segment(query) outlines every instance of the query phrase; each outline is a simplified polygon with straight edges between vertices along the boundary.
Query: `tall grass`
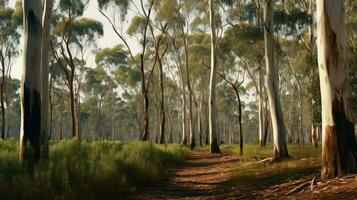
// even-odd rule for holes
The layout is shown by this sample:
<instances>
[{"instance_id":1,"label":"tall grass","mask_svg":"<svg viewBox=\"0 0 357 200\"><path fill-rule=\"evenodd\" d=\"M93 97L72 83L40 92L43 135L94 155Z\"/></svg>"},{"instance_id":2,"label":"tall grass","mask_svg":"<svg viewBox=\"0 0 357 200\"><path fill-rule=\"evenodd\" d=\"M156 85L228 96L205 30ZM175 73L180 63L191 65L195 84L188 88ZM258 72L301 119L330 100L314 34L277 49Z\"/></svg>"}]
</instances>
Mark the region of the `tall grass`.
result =
<instances>
[{"instance_id":1,"label":"tall grass","mask_svg":"<svg viewBox=\"0 0 357 200\"><path fill-rule=\"evenodd\" d=\"M267 164L266 162L258 162L266 158L272 157L273 149L272 144L262 148L257 145L247 144L244 149L244 155L240 157L240 161L236 168L234 176L233 183L248 184L254 184L258 183L263 179L273 179L277 180L295 176L298 177L302 174L306 174L317 173L319 168L321 148L316 148L310 144L307 144L303 147L297 144L289 144L288 147L289 153L291 157L289 159L274 163ZM230 148L235 154L239 155L239 148L235 146L226 146L226 148Z\"/></svg>"},{"instance_id":2,"label":"tall grass","mask_svg":"<svg viewBox=\"0 0 357 200\"><path fill-rule=\"evenodd\" d=\"M156 145L146 142L134 142L130 143L112 142L90 142L66 141L51 143L50 148L50 156L48 161L42 161L36 165L33 173L29 173L18 164L18 141L11 140L0 142L0 199L117 199L133 191L138 187L159 183L165 179L172 169L181 163L188 152L185 147L178 145Z\"/></svg>"}]
</instances>

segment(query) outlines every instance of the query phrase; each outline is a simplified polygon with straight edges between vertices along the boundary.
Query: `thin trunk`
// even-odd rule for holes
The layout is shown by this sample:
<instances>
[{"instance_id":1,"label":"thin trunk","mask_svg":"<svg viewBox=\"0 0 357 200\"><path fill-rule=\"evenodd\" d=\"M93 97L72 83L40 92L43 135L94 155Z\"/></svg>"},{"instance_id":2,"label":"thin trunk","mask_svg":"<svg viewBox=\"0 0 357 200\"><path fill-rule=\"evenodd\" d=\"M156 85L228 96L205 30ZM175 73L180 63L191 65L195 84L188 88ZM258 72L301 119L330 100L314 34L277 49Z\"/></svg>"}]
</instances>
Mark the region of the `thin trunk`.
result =
<instances>
[{"instance_id":1,"label":"thin trunk","mask_svg":"<svg viewBox=\"0 0 357 200\"><path fill-rule=\"evenodd\" d=\"M42 19L42 38L41 57L42 55L41 62L42 88L42 94L41 105L42 103L41 117L42 121L41 126L41 135L42 149L43 157L47 159L49 155L49 133L48 128L49 124L48 120L49 98L49 46L50 24L50 19L52 14L53 0L44 0L44 11Z\"/></svg>"},{"instance_id":2,"label":"thin trunk","mask_svg":"<svg viewBox=\"0 0 357 200\"><path fill-rule=\"evenodd\" d=\"M23 74L21 82L21 117L20 140L20 161L28 161L31 167L33 163L37 162L41 156L41 77L41 52L42 30L41 20L42 16L42 8L40 0L23 0L24 40L24 46Z\"/></svg>"},{"instance_id":3,"label":"thin trunk","mask_svg":"<svg viewBox=\"0 0 357 200\"><path fill-rule=\"evenodd\" d=\"M5 140L5 135L6 119L5 102L5 89L6 79L5 70L5 66L6 65L2 64L2 79L0 88L0 92L1 108L2 117L1 132L1 139Z\"/></svg>"},{"instance_id":4,"label":"thin trunk","mask_svg":"<svg viewBox=\"0 0 357 200\"><path fill-rule=\"evenodd\" d=\"M216 46L217 42L216 36L215 11L214 7L213 0L209 0L209 8L211 32L211 71L210 78L209 109L209 123L210 145L210 149L211 153L221 153L218 142L217 137L217 126L216 117L217 119L216 113L217 115L216 106L216 74L218 61L217 58L217 50Z\"/></svg>"},{"instance_id":5,"label":"thin trunk","mask_svg":"<svg viewBox=\"0 0 357 200\"><path fill-rule=\"evenodd\" d=\"M206 107L205 111L206 110L205 114L206 118L205 118L206 120L205 125L206 123L205 132L205 144L208 145L209 145L209 112L207 108L208 108L208 103L207 101Z\"/></svg>"},{"instance_id":6,"label":"thin trunk","mask_svg":"<svg viewBox=\"0 0 357 200\"><path fill-rule=\"evenodd\" d=\"M203 145L202 136L202 96L201 96L199 104L199 109L197 114L198 120L197 120L199 139L199 143L201 147Z\"/></svg>"},{"instance_id":7,"label":"thin trunk","mask_svg":"<svg viewBox=\"0 0 357 200\"><path fill-rule=\"evenodd\" d=\"M160 131L160 144L164 144L165 142L165 125L166 121L165 110L165 101L164 84L164 74L163 69L162 62L161 58L158 58L160 74L160 86L161 94L160 111L161 118Z\"/></svg>"},{"instance_id":8,"label":"thin trunk","mask_svg":"<svg viewBox=\"0 0 357 200\"><path fill-rule=\"evenodd\" d=\"M71 113L72 131L72 138L74 139L78 139L77 124L77 113L76 115L77 107L76 109L77 104L75 96L73 81L74 75L72 75L71 78L69 85L70 85L69 90L70 88L70 97L71 109Z\"/></svg>"},{"instance_id":9,"label":"thin trunk","mask_svg":"<svg viewBox=\"0 0 357 200\"><path fill-rule=\"evenodd\" d=\"M238 103L238 117L239 127L240 143L240 155L243 155L243 146L244 142L243 138L242 121L242 108L241 101L238 89L236 89L235 92L237 97Z\"/></svg>"},{"instance_id":10,"label":"thin trunk","mask_svg":"<svg viewBox=\"0 0 357 200\"><path fill-rule=\"evenodd\" d=\"M286 129L282 111L281 107L280 98L278 92L278 86L279 82L278 77L278 70L276 66L274 66L274 58L273 51L274 53L273 21L273 10L274 0L264 0L264 12L265 30L264 32L265 44L266 72L267 70L266 79L266 85L269 102L270 108L272 125L273 129L274 147L273 156L276 161L283 158L289 157L286 141Z\"/></svg>"},{"instance_id":11,"label":"thin trunk","mask_svg":"<svg viewBox=\"0 0 357 200\"><path fill-rule=\"evenodd\" d=\"M49 131L49 139L51 138L53 129L53 113L54 105L52 101L52 93L53 87L52 89L53 81L53 76L51 76L49 86L49 100L50 112L50 116Z\"/></svg>"},{"instance_id":12,"label":"thin trunk","mask_svg":"<svg viewBox=\"0 0 357 200\"><path fill-rule=\"evenodd\" d=\"M60 112L60 129L59 136L59 140L62 140L63 138L63 115L64 105L64 101L63 97L61 97Z\"/></svg>"},{"instance_id":13,"label":"thin trunk","mask_svg":"<svg viewBox=\"0 0 357 200\"><path fill-rule=\"evenodd\" d=\"M186 35L182 26L182 33L184 37L183 41L184 41L185 58L186 74L186 78L188 91L189 103L189 117L188 121L189 125L190 143L190 146L191 150L195 148L195 134L193 126L193 119L192 102L192 98L193 96L192 91L189 74L189 62L188 58L189 54L188 51L188 47Z\"/></svg>"},{"instance_id":14,"label":"thin trunk","mask_svg":"<svg viewBox=\"0 0 357 200\"><path fill-rule=\"evenodd\" d=\"M146 19L144 31L143 35L142 50L140 57L140 61L141 81L142 93L144 100L143 104L144 106L144 120L143 118L144 127L143 131L142 138L143 141L147 141L149 138L149 105L148 88L149 90L148 83L150 79L150 76L146 82L145 73L145 61L144 59L146 50L147 36L147 32L150 21L150 17L153 5L155 1L156 0L152 0L148 11L147 16L143 5L143 1L141 0L141 5L143 10L145 14Z\"/></svg>"},{"instance_id":15,"label":"thin trunk","mask_svg":"<svg viewBox=\"0 0 357 200\"><path fill-rule=\"evenodd\" d=\"M318 31L317 38L319 71L320 79L322 110L322 163L321 176L323 179L335 177L347 173L356 169L356 162L357 156L356 147L357 145L354 133L354 126L350 119L348 99L348 86L349 80L347 70L344 65L345 59L345 14L344 1L332 0L333 1L317 0L317 17Z\"/></svg>"},{"instance_id":16,"label":"thin trunk","mask_svg":"<svg viewBox=\"0 0 357 200\"><path fill-rule=\"evenodd\" d=\"M261 73L261 68L258 73L259 73L259 114L259 143L261 148L263 146L263 142L264 126L264 114L263 112L264 108L263 104L264 104L263 89L263 77Z\"/></svg>"},{"instance_id":17,"label":"thin trunk","mask_svg":"<svg viewBox=\"0 0 357 200\"><path fill-rule=\"evenodd\" d=\"M179 59L179 64L181 77L182 93L182 127L182 142L185 146L187 144L186 131L187 131L186 118L186 87L185 87L183 71L181 61L181 57L182 56L178 55ZM178 53L179 55L179 52Z\"/></svg>"}]
</instances>

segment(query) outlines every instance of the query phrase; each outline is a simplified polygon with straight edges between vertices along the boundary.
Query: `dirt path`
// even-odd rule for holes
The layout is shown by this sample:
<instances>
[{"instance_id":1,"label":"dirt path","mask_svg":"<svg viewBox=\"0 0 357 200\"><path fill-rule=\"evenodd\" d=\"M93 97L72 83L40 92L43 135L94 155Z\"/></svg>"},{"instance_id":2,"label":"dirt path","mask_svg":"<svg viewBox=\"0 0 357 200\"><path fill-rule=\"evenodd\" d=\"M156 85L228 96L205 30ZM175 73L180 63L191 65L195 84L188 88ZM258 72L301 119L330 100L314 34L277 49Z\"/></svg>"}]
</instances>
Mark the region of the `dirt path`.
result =
<instances>
[{"instance_id":1,"label":"dirt path","mask_svg":"<svg viewBox=\"0 0 357 200\"><path fill-rule=\"evenodd\" d=\"M139 193L129 199L147 200L158 199L192 199L209 200L217 199L221 200L226 199L265 199L263 200L289 199L357 199L357 175L353 175L325 181L317 180L312 191L309 185L298 191L293 193L291 191L303 183L311 180L319 174L319 165L317 164L299 171L291 172L287 174L277 176L273 174L256 175L260 177L253 183L245 184L237 179L233 183L234 177L234 173L240 163L239 158L228 149L224 149L222 154L211 154L206 151L194 151L190 157L188 158L183 166L177 169L169 180L161 186L154 186L139 190Z\"/></svg>"},{"instance_id":2,"label":"dirt path","mask_svg":"<svg viewBox=\"0 0 357 200\"><path fill-rule=\"evenodd\" d=\"M181 168L178 168L175 172L173 176L165 185L147 188L132 199L208 199L232 199L235 195L225 183L230 179L235 166L240 159L226 149L225 149L222 154L211 154L206 151L195 151Z\"/></svg>"}]
</instances>

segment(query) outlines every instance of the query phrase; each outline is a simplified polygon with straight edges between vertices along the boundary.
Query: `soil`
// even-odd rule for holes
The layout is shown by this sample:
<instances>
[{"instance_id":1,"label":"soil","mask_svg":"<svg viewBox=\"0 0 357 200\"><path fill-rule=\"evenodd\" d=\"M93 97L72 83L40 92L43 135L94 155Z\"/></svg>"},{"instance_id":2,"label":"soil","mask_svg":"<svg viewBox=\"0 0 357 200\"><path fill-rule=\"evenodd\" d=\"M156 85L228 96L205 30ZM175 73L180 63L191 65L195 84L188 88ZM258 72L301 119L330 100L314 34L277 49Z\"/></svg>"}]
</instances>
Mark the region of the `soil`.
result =
<instances>
[{"instance_id":1,"label":"soil","mask_svg":"<svg viewBox=\"0 0 357 200\"><path fill-rule=\"evenodd\" d=\"M299 171L283 176L269 175L263 176L256 182L248 184L241 184L238 180L234 180L234 173L239 162L239 157L225 148L221 154L211 154L205 150L194 151L191 156L187 159L183 166L175 170L174 174L168 181L161 185L140 189L138 193L133 195L130 199L150 200L153 199L187 199L191 200L202 199L206 200L221 199L272 199L310 199L357 199L357 175L346 176L324 181L319 180L319 165L318 163L310 168ZM313 179L313 186L310 185Z\"/></svg>"}]
</instances>

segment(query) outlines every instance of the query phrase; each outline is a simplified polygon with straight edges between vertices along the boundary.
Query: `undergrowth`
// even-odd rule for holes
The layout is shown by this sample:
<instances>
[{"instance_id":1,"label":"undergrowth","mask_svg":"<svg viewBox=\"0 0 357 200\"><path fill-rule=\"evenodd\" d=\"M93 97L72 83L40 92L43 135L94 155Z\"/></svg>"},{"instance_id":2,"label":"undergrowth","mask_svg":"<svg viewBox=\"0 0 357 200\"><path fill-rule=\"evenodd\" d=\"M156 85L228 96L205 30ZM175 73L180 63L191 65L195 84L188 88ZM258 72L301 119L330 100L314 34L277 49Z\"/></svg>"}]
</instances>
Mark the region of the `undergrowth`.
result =
<instances>
[{"instance_id":1,"label":"undergrowth","mask_svg":"<svg viewBox=\"0 0 357 200\"><path fill-rule=\"evenodd\" d=\"M147 142L134 142L130 143L112 142L90 142L68 141L54 142L50 144L50 155L48 161L40 161L31 173L20 166L18 161L19 149L18 141L14 140L0 141L0 199L116 199L123 198L123 195L133 192L139 187L157 184L165 180L172 169L181 163L188 152L187 148L180 145L157 145Z\"/></svg>"},{"instance_id":2,"label":"undergrowth","mask_svg":"<svg viewBox=\"0 0 357 200\"><path fill-rule=\"evenodd\" d=\"M298 178L305 175L309 175L318 173L320 161L320 156L321 148L316 148L310 144L307 144L303 147L297 144L292 144L288 145L288 149L290 157L289 159L279 162L269 163L269 161L265 162L258 162L268 158L272 157L273 148L271 144L262 148L257 145L247 144L244 148L244 152L243 156L239 156L240 160L236 167L233 178L231 181L232 184L267 184L264 180L277 181L294 178ZM239 155L239 148L236 146L232 146L226 145L225 148L228 148L237 155Z\"/></svg>"}]
</instances>

